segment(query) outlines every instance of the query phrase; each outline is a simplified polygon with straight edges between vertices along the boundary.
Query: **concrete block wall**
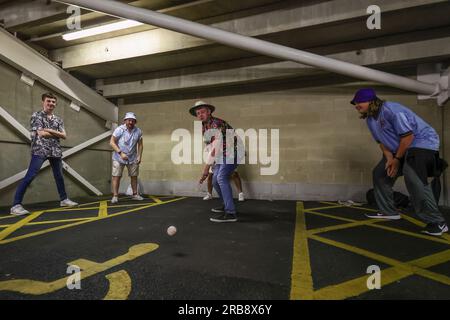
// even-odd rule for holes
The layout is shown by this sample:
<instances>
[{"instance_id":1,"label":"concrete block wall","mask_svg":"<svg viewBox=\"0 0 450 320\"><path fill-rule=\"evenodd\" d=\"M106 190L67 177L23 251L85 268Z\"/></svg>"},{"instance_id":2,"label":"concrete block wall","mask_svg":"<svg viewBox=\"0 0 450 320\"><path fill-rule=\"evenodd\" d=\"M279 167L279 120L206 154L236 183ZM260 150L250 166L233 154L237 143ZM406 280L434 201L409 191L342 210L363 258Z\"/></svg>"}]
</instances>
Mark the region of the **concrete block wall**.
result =
<instances>
[{"instance_id":1,"label":"concrete block wall","mask_svg":"<svg viewBox=\"0 0 450 320\"><path fill-rule=\"evenodd\" d=\"M450 164L450 100L442 108L442 119L443 133L441 136L442 142L444 149L442 153L449 164ZM443 191L442 189L443 200L446 205L450 207L450 167L444 174L443 181L445 181Z\"/></svg>"},{"instance_id":2,"label":"concrete block wall","mask_svg":"<svg viewBox=\"0 0 450 320\"><path fill-rule=\"evenodd\" d=\"M249 198L264 199L343 200L350 199L360 201L365 200L365 193L371 186L371 171L382 156L377 144L373 141L365 123L349 103L356 89L360 87L347 84L343 86L282 90L277 91L275 86L271 92L246 93L229 96L214 96L204 100L216 106L215 116L227 120L234 128L251 129L279 129L280 161L279 170L276 175L266 176L260 174L261 165L241 165L239 169L244 185L244 191ZM201 173L202 165L173 164L171 160L171 150L178 143L170 141L173 130L180 128L188 129L193 136L193 121L196 119L187 112L196 99L181 100L136 104L127 104L120 106L120 116L130 110L138 115L138 126L144 131L144 151L140 180L147 193L169 193L181 195L198 196L203 194L206 186L199 192L197 182ZM441 110L431 101L417 101L416 95L384 87L376 87L379 96L384 99L402 103L414 110L442 134ZM407 192L400 178L396 188L401 191Z\"/></svg>"},{"instance_id":3,"label":"concrete block wall","mask_svg":"<svg viewBox=\"0 0 450 320\"><path fill-rule=\"evenodd\" d=\"M0 105L21 124L26 128L30 129L30 118L32 113L42 109L41 94L50 90L37 82L31 87L20 80L20 72L0 61ZM110 193L111 155L108 141L102 141L72 156L65 159L68 164L103 193ZM78 113L70 107L70 102L58 94L58 104L54 113L63 118L68 138L61 141L64 150L77 145L106 131L105 121L83 109ZM31 156L29 143L19 135L15 131L1 116L0 119L0 181L24 170L28 167ZM46 168L34 180L27 191L24 200L24 204L36 202L52 201L59 199L51 168ZM67 192L70 198L75 198L89 194L88 190L72 177L64 173ZM18 182L0 191L0 207L11 205Z\"/></svg>"}]
</instances>

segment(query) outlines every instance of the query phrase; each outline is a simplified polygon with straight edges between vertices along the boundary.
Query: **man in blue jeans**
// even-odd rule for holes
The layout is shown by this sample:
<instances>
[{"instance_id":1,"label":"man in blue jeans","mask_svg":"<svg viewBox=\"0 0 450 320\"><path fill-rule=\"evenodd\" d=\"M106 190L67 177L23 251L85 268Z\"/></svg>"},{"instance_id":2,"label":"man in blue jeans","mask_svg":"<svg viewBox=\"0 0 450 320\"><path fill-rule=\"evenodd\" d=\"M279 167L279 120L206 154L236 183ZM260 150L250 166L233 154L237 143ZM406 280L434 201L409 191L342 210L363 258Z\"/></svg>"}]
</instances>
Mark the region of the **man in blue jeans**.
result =
<instances>
[{"instance_id":1,"label":"man in blue jeans","mask_svg":"<svg viewBox=\"0 0 450 320\"><path fill-rule=\"evenodd\" d=\"M56 105L57 97L50 93L44 93L42 96L42 110L34 113L31 118L31 161L27 172L24 178L16 190L13 207L11 208L10 213L17 216L29 214L29 211L25 210L22 205L23 198L27 188L36 176L44 162L48 159L51 165L60 198L60 206L64 207L69 206L75 206L79 204L67 198L62 171L62 152L60 144L60 139L66 139L63 120L59 117L53 114Z\"/></svg>"},{"instance_id":2,"label":"man in blue jeans","mask_svg":"<svg viewBox=\"0 0 450 320\"><path fill-rule=\"evenodd\" d=\"M367 217L376 219L397 220L402 218L395 208L392 188L397 178L403 174L406 186L410 195L414 209L419 218L427 224L421 232L435 236L439 236L448 231L448 227L435 199L428 177L435 176L439 157L439 136L431 126L409 109L399 103L384 101L378 98L374 90L370 88L365 88L357 91L351 103L355 106L356 110L361 114L360 118L365 119L375 141L379 144L383 157L373 171L373 179L375 199L380 212L372 214L366 214Z\"/></svg>"},{"instance_id":3,"label":"man in blue jeans","mask_svg":"<svg viewBox=\"0 0 450 320\"><path fill-rule=\"evenodd\" d=\"M208 176L210 167L215 161L213 177L213 185L223 204L221 207L212 209L212 212L219 213L217 217L211 218L210 221L215 222L237 222L237 214L232 194L232 189L230 183L230 175L234 172L238 165L237 154L237 139L234 134L234 130L228 123L221 119L212 116L215 107L202 101L197 101L193 107L189 110L190 114L196 117L202 122L202 131L205 143L212 145L206 166L205 165L200 181L200 185Z\"/></svg>"}]
</instances>

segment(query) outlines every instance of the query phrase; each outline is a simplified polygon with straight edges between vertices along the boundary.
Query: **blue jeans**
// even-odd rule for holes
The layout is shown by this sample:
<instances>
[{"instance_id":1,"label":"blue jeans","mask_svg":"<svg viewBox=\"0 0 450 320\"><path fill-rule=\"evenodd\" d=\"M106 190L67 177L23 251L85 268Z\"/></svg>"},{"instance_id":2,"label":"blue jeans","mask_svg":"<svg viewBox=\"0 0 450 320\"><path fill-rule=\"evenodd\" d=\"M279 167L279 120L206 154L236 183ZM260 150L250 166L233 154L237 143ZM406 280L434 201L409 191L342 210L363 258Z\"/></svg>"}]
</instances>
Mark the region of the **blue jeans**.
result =
<instances>
[{"instance_id":1,"label":"blue jeans","mask_svg":"<svg viewBox=\"0 0 450 320\"><path fill-rule=\"evenodd\" d=\"M31 161L27 172L24 178L21 183L18 187L16 191L14 201L14 205L21 204L27 188L36 176L38 173L41 167L47 158L35 155L32 155ZM48 158L48 159L52 168L58 191L61 201L67 199L62 171L62 158L52 158Z\"/></svg>"},{"instance_id":2,"label":"blue jeans","mask_svg":"<svg viewBox=\"0 0 450 320\"><path fill-rule=\"evenodd\" d=\"M233 199L232 190L230 182L230 177L233 172L237 167L237 164L217 164L214 166L213 181L212 179L213 185L220 198L224 204L225 212L229 214L236 214L236 211Z\"/></svg>"}]
</instances>

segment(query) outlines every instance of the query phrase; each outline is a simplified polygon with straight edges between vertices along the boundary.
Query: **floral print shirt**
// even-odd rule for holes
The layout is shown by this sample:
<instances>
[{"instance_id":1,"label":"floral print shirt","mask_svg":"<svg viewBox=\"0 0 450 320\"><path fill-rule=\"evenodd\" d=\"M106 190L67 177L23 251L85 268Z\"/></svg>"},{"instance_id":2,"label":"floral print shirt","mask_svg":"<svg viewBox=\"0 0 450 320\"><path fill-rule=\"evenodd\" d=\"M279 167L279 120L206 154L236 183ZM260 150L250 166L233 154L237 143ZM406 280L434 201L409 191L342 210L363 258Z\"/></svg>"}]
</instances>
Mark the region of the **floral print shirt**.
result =
<instances>
[{"instance_id":1,"label":"floral print shirt","mask_svg":"<svg viewBox=\"0 0 450 320\"><path fill-rule=\"evenodd\" d=\"M33 114L30 121L31 129L31 150L32 154L47 158L49 157L62 158L62 150L60 144L60 139L56 137L40 137L36 131L46 129L52 129L61 132L65 131L64 126L63 120L59 117L55 115L48 116L44 111L38 111Z\"/></svg>"}]
</instances>

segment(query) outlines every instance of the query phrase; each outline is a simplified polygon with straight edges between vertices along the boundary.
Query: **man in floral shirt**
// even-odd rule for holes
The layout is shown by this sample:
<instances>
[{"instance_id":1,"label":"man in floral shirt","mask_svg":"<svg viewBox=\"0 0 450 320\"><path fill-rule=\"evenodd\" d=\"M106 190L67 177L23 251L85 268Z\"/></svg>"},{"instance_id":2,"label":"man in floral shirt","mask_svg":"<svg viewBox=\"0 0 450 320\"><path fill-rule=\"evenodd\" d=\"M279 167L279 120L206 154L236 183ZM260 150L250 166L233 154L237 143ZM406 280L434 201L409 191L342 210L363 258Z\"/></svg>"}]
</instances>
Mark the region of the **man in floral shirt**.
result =
<instances>
[{"instance_id":1,"label":"man in floral shirt","mask_svg":"<svg viewBox=\"0 0 450 320\"><path fill-rule=\"evenodd\" d=\"M22 215L29 214L29 211L25 210L22 205L23 198L27 188L36 176L44 162L48 159L51 165L60 198L60 204L62 207L67 206L74 206L79 205L67 198L62 170L62 152L60 144L60 139L66 139L63 120L59 117L53 114L56 105L57 97L50 93L44 93L42 96L42 104L43 110L33 113L31 120L31 161L27 173L16 191L13 206L10 212L13 215Z\"/></svg>"},{"instance_id":2,"label":"man in floral shirt","mask_svg":"<svg viewBox=\"0 0 450 320\"><path fill-rule=\"evenodd\" d=\"M206 166L204 168L200 182L201 184L208 176L209 170L214 162L213 186L223 203L222 207L212 209L213 212L220 213L218 217L209 219L213 222L237 222L237 214L233 200L232 191L229 179L231 174L234 172L238 165L237 138L234 134L234 130L226 121L212 116L215 107L202 101L197 101L189 111L191 115L195 116L198 120L202 121L202 132L205 143L212 145Z\"/></svg>"}]
</instances>

